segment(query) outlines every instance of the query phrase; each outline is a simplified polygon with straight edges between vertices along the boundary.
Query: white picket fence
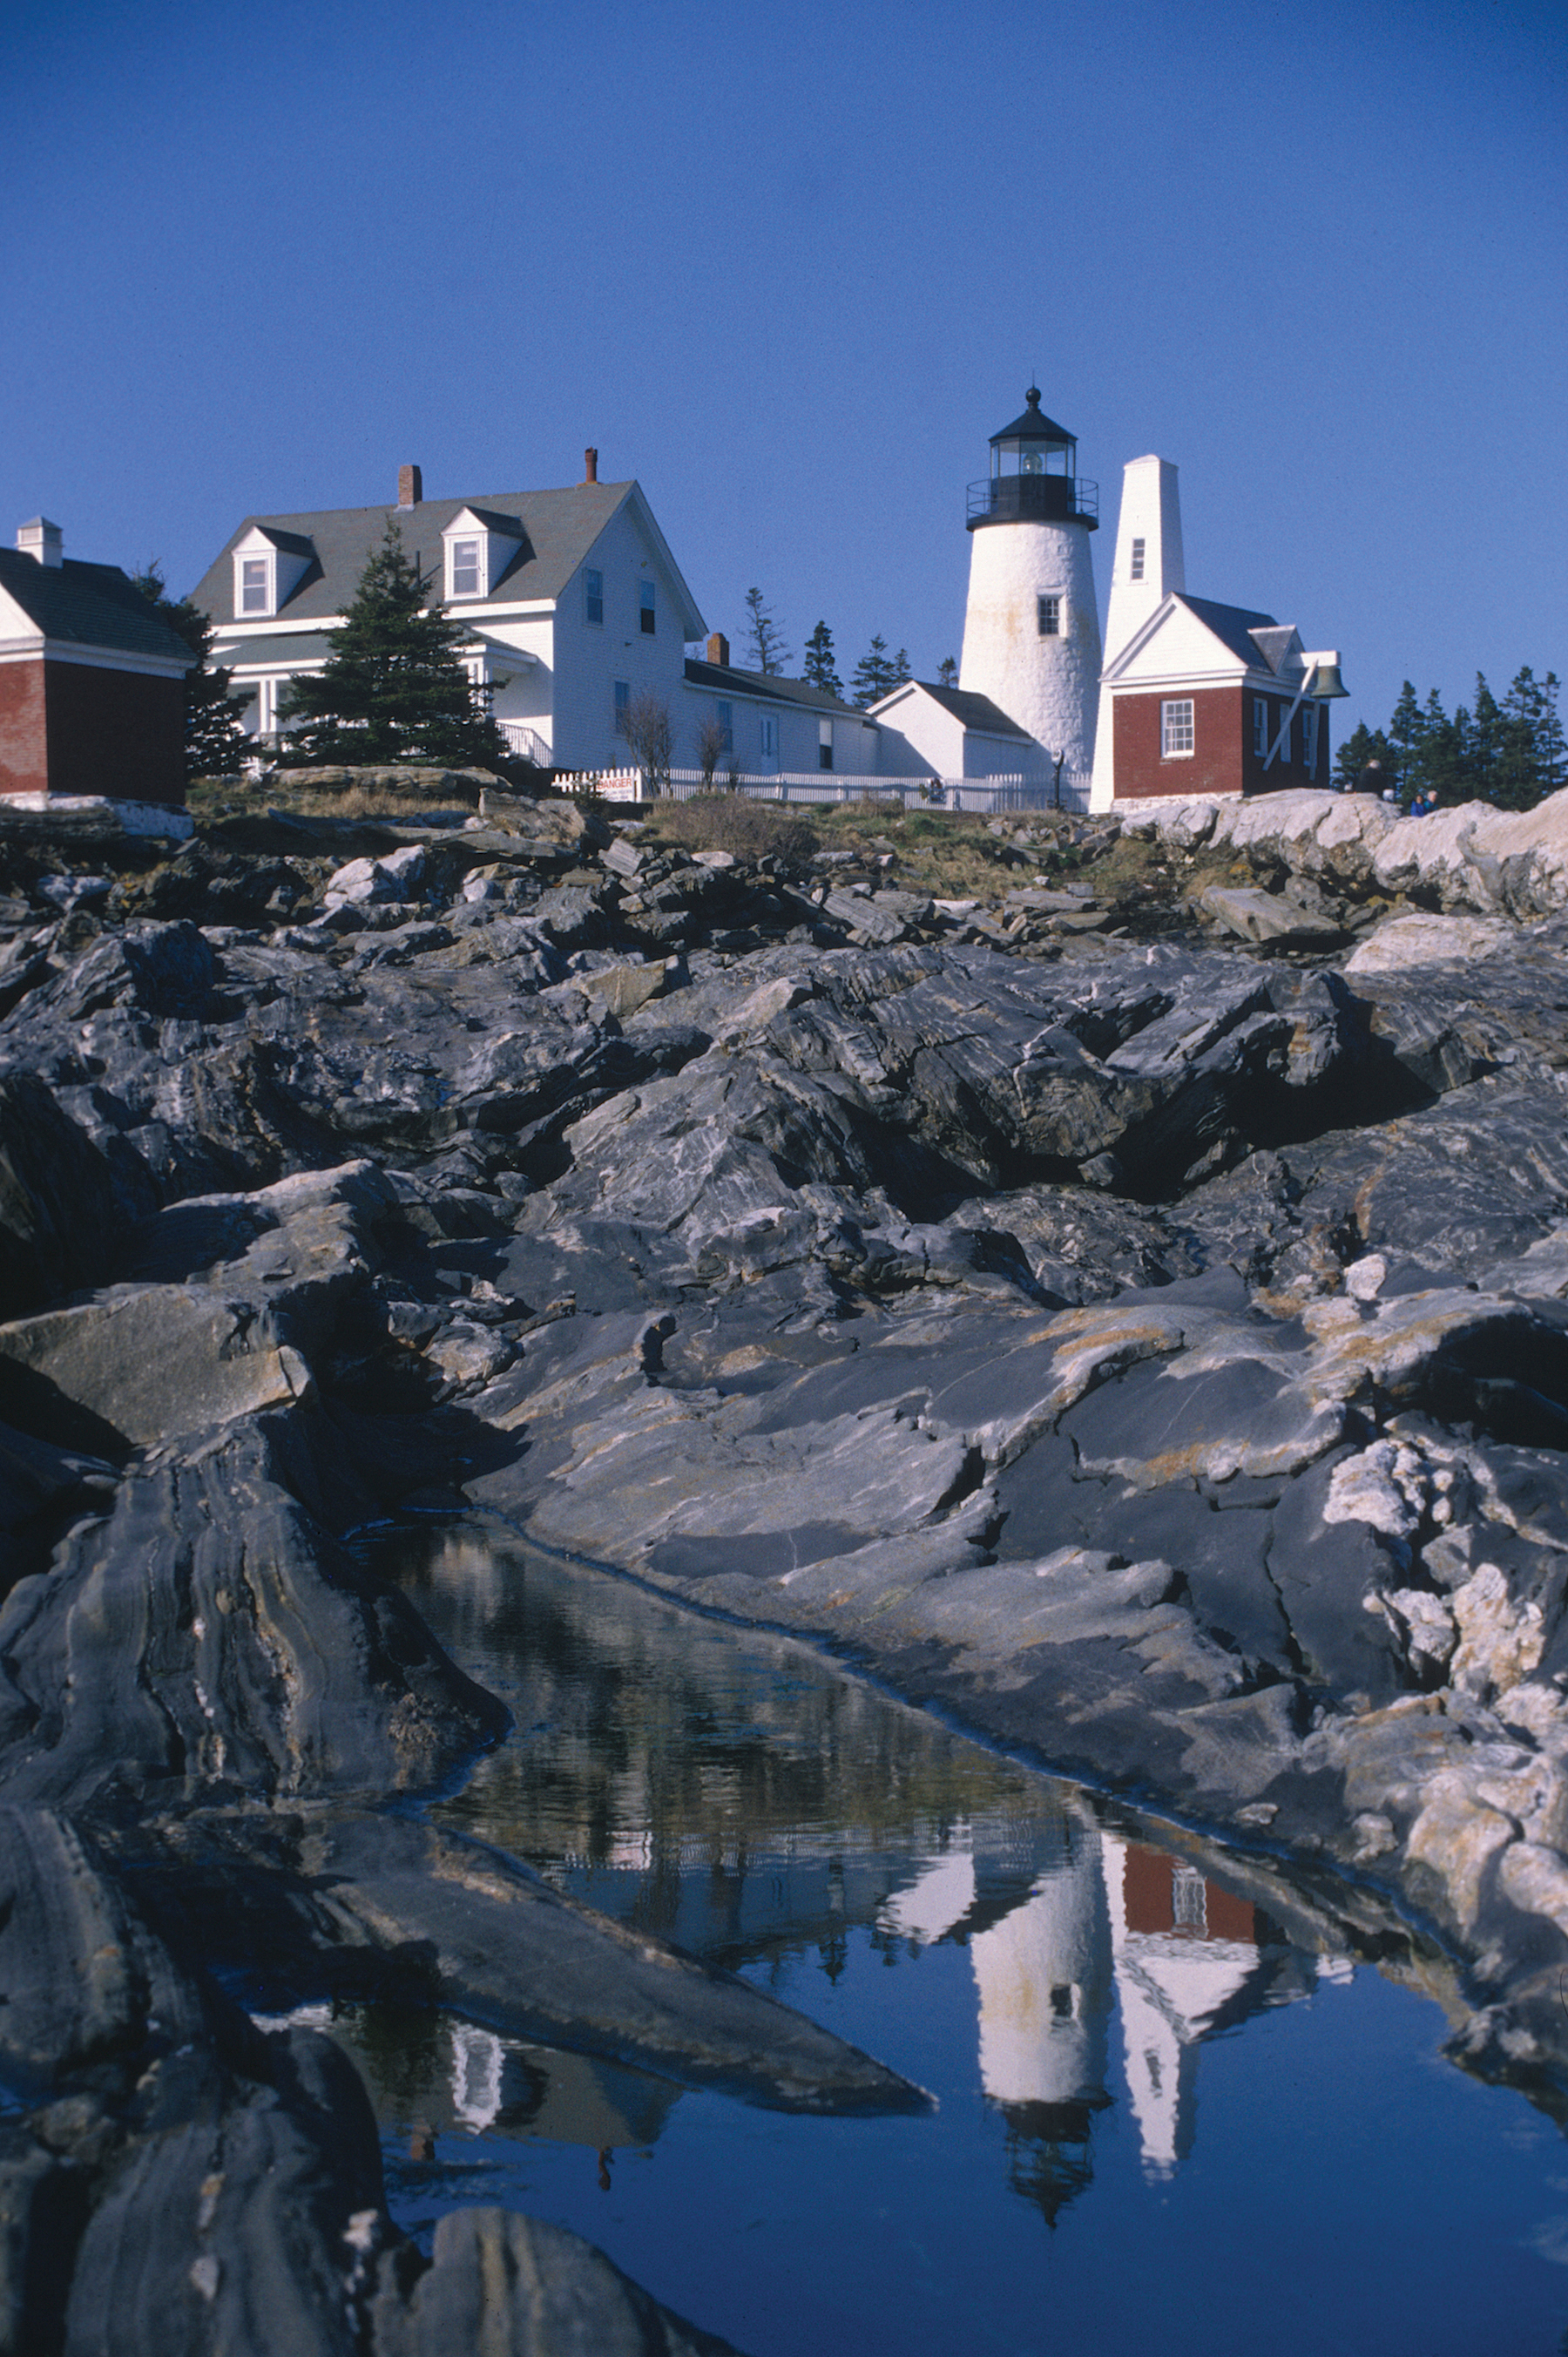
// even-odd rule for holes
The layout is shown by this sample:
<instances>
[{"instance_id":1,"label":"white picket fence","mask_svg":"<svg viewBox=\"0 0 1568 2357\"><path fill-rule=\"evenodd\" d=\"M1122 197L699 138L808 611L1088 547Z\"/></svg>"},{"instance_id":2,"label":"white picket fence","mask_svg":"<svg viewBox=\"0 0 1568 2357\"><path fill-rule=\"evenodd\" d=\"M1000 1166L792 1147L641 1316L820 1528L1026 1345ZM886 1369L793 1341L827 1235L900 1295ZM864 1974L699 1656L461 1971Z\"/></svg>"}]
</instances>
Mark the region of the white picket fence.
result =
<instances>
[{"instance_id":1,"label":"white picket fence","mask_svg":"<svg viewBox=\"0 0 1568 2357\"><path fill-rule=\"evenodd\" d=\"M734 790L752 799L790 803L840 805L863 799L983 813L1060 809L1082 813L1089 805L1090 774L1063 771L1058 782L1051 772L1020 773L977 779L956 778L919 780L817 772L739 777ZM639 803L649 800L642 771L633 769L562 773L555 780L558 790L618 803ZM671 770L665 791L682 802L700 793L730 791L730 780L722 774L709 780L699 770Z\"/></svg>"}]
</instances>

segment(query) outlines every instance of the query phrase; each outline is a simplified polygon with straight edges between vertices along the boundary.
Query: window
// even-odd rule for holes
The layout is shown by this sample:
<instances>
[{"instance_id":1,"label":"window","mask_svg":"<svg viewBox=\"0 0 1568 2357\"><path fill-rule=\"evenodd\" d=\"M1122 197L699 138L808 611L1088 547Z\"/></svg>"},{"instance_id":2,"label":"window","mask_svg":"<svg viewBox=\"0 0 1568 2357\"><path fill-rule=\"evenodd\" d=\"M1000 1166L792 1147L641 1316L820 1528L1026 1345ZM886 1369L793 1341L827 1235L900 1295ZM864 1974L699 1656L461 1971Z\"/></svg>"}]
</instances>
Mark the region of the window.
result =
<instances>
[{"instance_id":1,"label":"window","mask_svg":"<svg viewBox=\"0 0 1568 2357\"><path fill-rule=\"evenodd\" d=\"M480 544L478 538L455 540L451 544L451 581L450 595L455 597L482 595Z\"/></svg>"},{"instance_id":2,"label":"window","mask_svg":"<svg viewBox=\"0 0 1568 2357\"><path fill-rule=\"evenodd\" d=\"M723 748L726 755L733 751L733 704L725 700L715 700L715 714L718 724L723 732L724 744Z\"/></svg>"},{"instance_id":3,"label":"window","mask_svg":"<svg viewBox=\"0 0 1568 2357\"><path fill-rule=\"evenodd\" d=\"M1268 700L1262 697L1254 697L1252 705L1253 718L1253 749L1255 756L1261 759L1266 759L1270 743L1269 726L1270 716Z\"/></svg>"},{"instance_id":4,"label":"window","mask_svg":"<svg viewBox=\"0 0 1568 2357\"><path fill-rule=\"evenodd\" d=\"M1037 630L1040 636L1060 636L1062 598L1058 593L1043 593L1037 596Z\"/></svg>"},{"instance_id":5,"label":"window","mask_svg":"<svg viewBox=\"0 0 1568 2357\"><path fill-rule=\"evenodd\" d=\"M585 570L585 620L590 626L602 627L604 620L603 575L601 570L589 568Z\"/></svg>"},{"instance_id":6,"label":"window","mask_svg":"<svg viewBox=\"0 0 1568 2357\"><path fill-rule=\"evenodd\" d=\"M1172 1911L1174 1927L1179 1931L1202 1933L1207 1932L1206 1884L1202 1876L1193 1867L1179 1865L1172 1869Z\"/></svg>"},{"instance_id":7,"label":"window","mask_svg":"<svg viewBox=\"0 0 1568 2357\"><path fill-rule=\"evenodd\" d=\"M1190 758L1195 749L1194 701L1190 698L1163 701L1161 705L1161 758Z\"/></svg>"},{"instance_id":8,"label":"window","mask_svg":"<svg viewBox=\"0 0 1568 2357\"><path fill-rule=\"evenodd\" d=\"M832 725L830 718L822 718L819 724L819 766L822 770L830 771L833 769Z\"/></svg>"},{"instance_id":9,"label":"window","mask_svg":"<svg viewBox=\"0 0 1568 2357\"><path fill-rule=\"evenodd\" d=\"M1133 538L1131 544L1130 580L1136 582L1144 579L1145 540L1142 538Z\"/></svg>"},{"instance_id":10,"label":"window","mask_svg":"<svg viewBox=\"0 0 1568 2357\"><path fill-rule=\"evenodd\" d=\"M271 603L268 559L263 558L242 560L242 612L251 614L267 614L271 609Z\"/></svg>"},{"instance_id":11,"label":"window","mask_svg":"<svg viewBox=\"0 0 1568 2357\"><path fill-rule=\"evenodd\" d=\"M639 586L640 629L644 635L656 635L655 585L651 580L643 580Z\"/></svg>"},{"instance_id":12,"label":"window","mask_svg":"<svg viewBox=\"0 0 1568 2357\"><path fill-rule=\"evenodd\" d=\"M624 734L630 704L630 689L628 682L618 680L613 683L614 719L615 727L618 734Z\"/></svg>"},{"instance_id":13,"label":"window","mask_svg":"<svg viewBox=\"0 0 1568 2357\"><path fill-rule=\"evenodd\" d=\"M776 716L763 715L760 723L760 748L763 757L776 759L778 755L778 724Z\"/></svg>"},{"instance_id":14,"label":"window","mask_svg":"<svg viewBox=\"0 0 1568 2357\"><path fill-rule=\"evenodd\" d=\"M1316 778L1317 768L1318 727L1320 708L1315 702L1305 702L1302 708L1303 739L1303 765L1309 777Z\"/></svg>"}]
</instances>

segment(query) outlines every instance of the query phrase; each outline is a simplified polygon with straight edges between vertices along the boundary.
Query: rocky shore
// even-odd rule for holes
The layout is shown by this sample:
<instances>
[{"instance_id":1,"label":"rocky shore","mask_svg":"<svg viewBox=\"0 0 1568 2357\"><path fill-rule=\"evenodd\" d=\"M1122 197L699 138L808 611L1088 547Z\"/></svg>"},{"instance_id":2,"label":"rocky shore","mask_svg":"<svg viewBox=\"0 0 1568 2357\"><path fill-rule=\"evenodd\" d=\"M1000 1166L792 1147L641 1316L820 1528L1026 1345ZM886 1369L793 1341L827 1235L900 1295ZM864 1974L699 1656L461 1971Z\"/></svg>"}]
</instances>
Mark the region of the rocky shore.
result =
<instances>
[{"instance_id":1,"label":"rocky shore","mask_svg":"<svg viewBox=\"0 0 1568 2357\"><path fill-rule=\"evenodd\" d=\"M511 1860L425 1824L419 1809L505 1722L348 1540L401 1512L479 1509L705 1608L813 1635L980 1731L1336 1891L1372 1952L1414 1925L1449 1958L1456 2060L1568 2109L1568 795L1517 819L1476 810L1402 822L1373 802L1301 794L1096 822L1020 818L993 836L1021 873L962 899L910 889L883 850L683 849L594 810L487 791L480 814L435 825L252 816L161 847L96 820L0 819L0 2352L428 2352L497 2351L718 2350L569 2234L494 2211L449 2217L427 2262L386 2219L374 2120L349 2063L325 2038L256 2024L321 1996L386 1995L780 2107L867 2111L920 2104L918 2090L750 1988L569 1904ZM1148 845L1160 890L1100 884L1129 841Z\"/></svg>"}]
</instances>

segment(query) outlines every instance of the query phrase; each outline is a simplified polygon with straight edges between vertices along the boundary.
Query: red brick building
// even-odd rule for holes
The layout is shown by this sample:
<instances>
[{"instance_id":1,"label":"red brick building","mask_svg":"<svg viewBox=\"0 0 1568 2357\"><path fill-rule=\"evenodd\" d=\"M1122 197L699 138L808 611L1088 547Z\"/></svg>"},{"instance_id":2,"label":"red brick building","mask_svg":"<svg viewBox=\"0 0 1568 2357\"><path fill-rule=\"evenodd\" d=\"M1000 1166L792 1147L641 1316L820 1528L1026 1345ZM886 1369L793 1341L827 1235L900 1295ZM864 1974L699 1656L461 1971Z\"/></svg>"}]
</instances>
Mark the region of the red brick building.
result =
<instances>
[{"instance_id":1,"label":"red brick building","mask_svg":"<svg viewBox=\"0 0 1568 2357\"><path fill-rule=\"evenodd\" d=\"M1303 693L1317 665L1337 664L1337 656L1308 656L1294 627L1279 625L1269 616L1172 591L1103 673L1112 726L1114 800L1225 795L1327 785L1330 772L1326 700Z\"/></svg>"},{"instance_id":2,"label":"red brick building","mask_svg":"<svg viewBox=\"0 0 1568 2357\"><path fill-rule=\"evenodd\" d=\"M185 801L185 681L197 658L119 567L63 558L59 529L41 517L20 528L16 550L0 550L0 795L93 795L177 806Z\"/></svg>"}]
</instances>

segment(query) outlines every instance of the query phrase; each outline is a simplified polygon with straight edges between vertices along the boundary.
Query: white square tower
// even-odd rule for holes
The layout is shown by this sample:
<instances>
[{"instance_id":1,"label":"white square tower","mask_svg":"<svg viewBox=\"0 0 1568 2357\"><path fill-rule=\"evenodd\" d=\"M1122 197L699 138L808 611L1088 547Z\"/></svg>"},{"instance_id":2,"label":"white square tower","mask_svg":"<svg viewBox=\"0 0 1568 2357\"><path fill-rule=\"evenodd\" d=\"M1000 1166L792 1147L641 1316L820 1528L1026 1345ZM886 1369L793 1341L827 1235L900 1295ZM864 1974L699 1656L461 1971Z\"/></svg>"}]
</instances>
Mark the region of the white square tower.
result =
<instances>
[{"instance_id":1,"label":"white square tower","mask_svg":"<svg viewBox=\"0 0 1568 2357\"><path fill-rule=\"evenodd\" d=\"M1152 454L1126 463L1107 618L1105 661L1108 668L1170 594L1186 590L1177 467ZM1101 686L1090 808L1110 809L1113 799L1112 699L1109 687Z\"/></svg>"}]
</instances>

